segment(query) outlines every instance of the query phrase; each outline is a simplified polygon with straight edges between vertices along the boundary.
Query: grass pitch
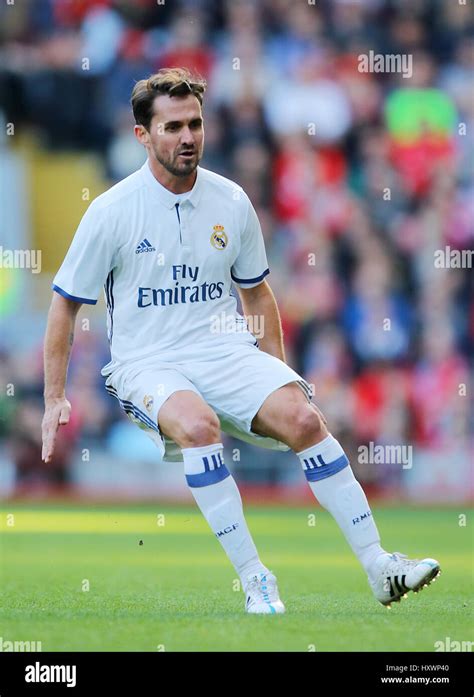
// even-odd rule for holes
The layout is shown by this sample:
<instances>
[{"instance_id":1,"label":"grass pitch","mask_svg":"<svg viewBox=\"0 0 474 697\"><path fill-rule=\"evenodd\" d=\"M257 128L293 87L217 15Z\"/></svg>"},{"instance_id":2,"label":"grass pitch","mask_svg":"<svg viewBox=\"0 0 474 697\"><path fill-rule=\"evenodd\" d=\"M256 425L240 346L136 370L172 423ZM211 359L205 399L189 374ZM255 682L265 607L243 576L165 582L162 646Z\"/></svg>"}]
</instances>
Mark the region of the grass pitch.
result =
<instances>
[{"instance_id":1,"label":"grass pitch","mask_svg":"<svg viewBox=\"0 0 474 697\"><path fill-rule=\"evenodd\" d=\"M31 506L10 504L0 512L0 572L1 590L0 635L3 641L41 641L42 651L434 651L436 641L466 641L474 639L471 609L473 545L469 522L463 527L458 509L374 508L374 515L386 549L414 556L431 556L440 560L443 574L433 585L387 610L373 599L365 575L330 515L320 509L245 507L247 521L264 563L276 574L287 614L280 616L246 616L243 592L235 588L237 575L197 508L163 506Z\"/></svg>"}]
</instances>

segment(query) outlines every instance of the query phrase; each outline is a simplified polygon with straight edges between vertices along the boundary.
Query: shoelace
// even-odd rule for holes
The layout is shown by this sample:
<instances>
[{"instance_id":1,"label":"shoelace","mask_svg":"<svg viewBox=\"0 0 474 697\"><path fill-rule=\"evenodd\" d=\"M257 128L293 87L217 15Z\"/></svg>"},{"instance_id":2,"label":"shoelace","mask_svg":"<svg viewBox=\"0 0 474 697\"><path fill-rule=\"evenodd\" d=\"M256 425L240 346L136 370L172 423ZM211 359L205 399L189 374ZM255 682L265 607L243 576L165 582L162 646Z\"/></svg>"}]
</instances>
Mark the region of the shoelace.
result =
<instances>
[{"instance_id":1,"label":"shoelace","mask_svg":"<svg viewBox=\"0 0 474 697\"><path fill-rule=\"evenodd\" d=\"M247 587L247 594L255 594L259 596L264 602L272 602L277 600L275 589L277 588L274 583L269 581L266 575L262 578L255 576L252 578ZM271 583L271 586L268 585Z\"/></svg>"},{"instance_id":2,"label":"shoelace","mask_svg":"<svg viewBox=\"0 0 474 697\"><path fill-rule=\"evenodd\" d=\"M395 552L391 556L391 560L388 564L383 570L383 574L392 573L399 573L399 564L403 562L408 564L410 567L414 567L419 563L419 559L409 560L406 554Z\"/></svg>"}]
</instances>

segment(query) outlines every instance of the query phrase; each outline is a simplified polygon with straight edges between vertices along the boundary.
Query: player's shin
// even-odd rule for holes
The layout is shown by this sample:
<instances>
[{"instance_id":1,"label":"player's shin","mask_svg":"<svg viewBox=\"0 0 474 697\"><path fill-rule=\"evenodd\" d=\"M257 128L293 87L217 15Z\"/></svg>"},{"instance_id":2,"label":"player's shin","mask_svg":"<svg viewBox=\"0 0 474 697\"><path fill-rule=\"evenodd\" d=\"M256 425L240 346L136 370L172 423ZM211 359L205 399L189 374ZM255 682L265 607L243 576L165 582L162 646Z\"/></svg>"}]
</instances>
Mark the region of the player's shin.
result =
<instances>
[{"instance_id":1,"label":"player's shin","mask_svg":"<svg viewBox=\"0 0 474 697\"><path fill-rule=\"evenodd\" d=\"M331 434L322 441L298 453L308 483L314 495L321 505L330 512L338 524L352 549L365 569L369 573L375 559L384 552L380 544L380 537L369 505L363 489L355 478L347 458L340 444Z\"/></svg>"},{"instance_id":2,"label":"player's shin","mask_svg":"<svg viewBox=\"0 0 474 697\"><path fill-rule=\"evenodd\" d=\"M218 443L201 447L182 449L186 479L196 502L212 530L220 542L240 577L244 586L248 575L268 571L259 558L258 553L245 521L241 497L235 481L224 463L222 443Z\"/></svg>"}]
</instances>

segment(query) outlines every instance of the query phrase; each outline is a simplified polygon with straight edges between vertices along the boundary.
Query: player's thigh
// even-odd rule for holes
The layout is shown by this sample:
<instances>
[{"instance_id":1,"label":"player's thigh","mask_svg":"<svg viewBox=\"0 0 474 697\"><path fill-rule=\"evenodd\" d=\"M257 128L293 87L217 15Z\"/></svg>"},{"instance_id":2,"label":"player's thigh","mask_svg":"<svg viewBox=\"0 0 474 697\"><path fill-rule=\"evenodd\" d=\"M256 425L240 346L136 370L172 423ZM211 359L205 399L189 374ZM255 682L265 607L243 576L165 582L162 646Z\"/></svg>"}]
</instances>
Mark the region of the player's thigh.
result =
<instances>
[{"instance_id":1,"label":"player's thigh","mask_svg":"<svg viewBox=\"0 0 474 697\"><path fill-rule=\"evenodd\" d=\"M163 404L158 413L158 424L161 431L167 436L183 447L191 447L219 441L220 435L220 424L217 415L198 393L188 390L179 390L170 395Z\"/></svg>"},{"instance_id":2,"label":"player's thigh","mask_svg":"<svg viewBox=\"0 0 474 697\"><path fill-rule=\"evenodd\" d=\"M192 447L218 441L216 430L219 424L217 416L207 404L195 384L180 371L161 362L151 359L147 361L136 362L133 366L126 366L114 372L106 381L106 389L120 401L122 407L132 421L166 436L181 447Z\"/></svg>"},{"instance_id":3,"label":"player's thigh","mask_svg":"<svg viewBox=\"0 0 474 697\"><path fill-rule=\"evenodd\" d=\"M323 414L314 403L310 402L296 381L278 388L267 397L252 421L252 431L261 435L272 437L286 442L296 435L297 430L301 430L325 428L326 420Z\"/></svg>"},{"instance_id":4,"label":"player's thigh","mask_svg":"<svg viewBox=\"0 0 474 697\"><path fill-rule=\"evenodd\" d=\"M236 341L235 347L224 353L214 352L208 360L199 360L186 363L184 367L185 374L197 388L199 392L219 417L224 430L229 423L238 430L251 435L252 431L251 425L253 419L269 396L282 387L294 383L295 395L300 394L303 400L309 401L310 387L299 374L278 358L259 350L255 346ZM282 404L281 398L277 403Z\"/></svg>"}]
</instances>

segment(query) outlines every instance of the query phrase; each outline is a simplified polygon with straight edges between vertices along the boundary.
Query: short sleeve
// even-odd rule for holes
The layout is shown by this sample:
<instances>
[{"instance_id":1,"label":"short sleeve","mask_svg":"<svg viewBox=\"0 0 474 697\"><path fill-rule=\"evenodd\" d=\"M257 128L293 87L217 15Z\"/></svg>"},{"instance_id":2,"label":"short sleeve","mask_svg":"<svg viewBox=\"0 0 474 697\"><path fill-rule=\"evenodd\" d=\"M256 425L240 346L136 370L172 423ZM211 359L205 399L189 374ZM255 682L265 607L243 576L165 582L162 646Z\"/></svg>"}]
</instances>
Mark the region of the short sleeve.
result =
<instances>
[{"instance_id":1,"label":"short sleeve","mask_svg":"<svg viewBox=\"0 0 474 697\"><path fill-rule=\"evenodd\" d=\"M241 235L241 246L239 254L234 263L231 269L231 275L232 279L237 286L244 288L251 288L260 284L269 273L268 265L262 231L256 212L252 204L245 194L245 199L247 203L247 212Z\"/></svg>"},{"instance_id":2,"label":"short sleeve","mask_svg":"<svg viewBox=\"0 0 474 697\"><path fill-rule=\"evenodd\" d=\"M84 304L96 304L98 298L109 273L113 267L113 260L114 250L112 244L112 238L106 222L106 211L99 209L92 203L81 220L66 256L53 281L52 288L64 297Z\"/></svg>"}]
</instances>

